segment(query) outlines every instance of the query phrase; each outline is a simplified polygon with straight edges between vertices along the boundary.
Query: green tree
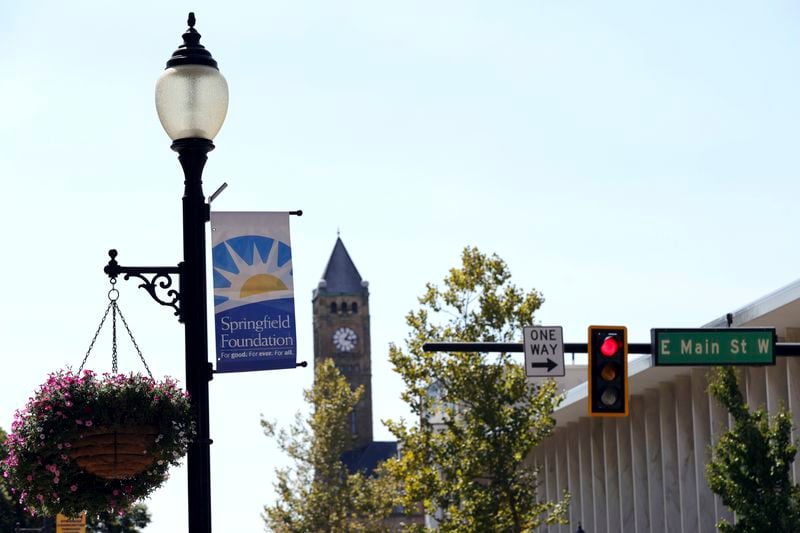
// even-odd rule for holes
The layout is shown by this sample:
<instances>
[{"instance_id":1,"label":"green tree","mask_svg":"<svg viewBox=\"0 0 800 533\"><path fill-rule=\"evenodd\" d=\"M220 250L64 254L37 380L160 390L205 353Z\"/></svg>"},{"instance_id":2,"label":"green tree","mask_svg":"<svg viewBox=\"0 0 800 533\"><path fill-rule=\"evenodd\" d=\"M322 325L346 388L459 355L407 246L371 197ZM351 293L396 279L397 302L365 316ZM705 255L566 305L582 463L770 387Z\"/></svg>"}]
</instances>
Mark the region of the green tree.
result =
<instances>
[{"instance_id":1,"label":"green tree","mask_svg":"<svg viewBox=\"0 0 800 533\"><path fill-rule=\"evenodd\" d=\"M309 532L352 533L385 531L381 521L391 513L394 493L391 479L383 475L369 476L362 473L349 474L341 459L343 452L352 444L349 416L363 392L363 387L353 390L329 358L315 368L315 380L312 388L303 393L313 412L305 421L299 413L290 428L278 431L273 423L262 418L261 423L266 435L277 440L279 446L293 462L293 467L277 469L275 483L277 501L272 505L265 506L263 517L268 528L279 533L305 533Z\"/></svg>"},{"instance_id":2,"label":"green tree","mask_svg":"<svg viewBox=\"0 0 800 533\"><path fill-rule=\"evenodd\" d=\"M41 519L35 520L23 511L23 506L18 503L18 498L13 495L12 490L4 478L0 474L0 531L4 532L13 530L18 523L22 527L35 527L41 525ZM0 427L0 461L6 457L7 451L5 444L7 435Z\"/></svg>"},{"instance_id":3,"label":"green tree","mask_svg":"<svg viewBox=\"0 0 800 533\"><path fill-rule=\"evenodd\" d=\"M13 531L16 520L16 511L11 492L4 478L0 474L0 531ZM4 445L7 435L1 428L0 431L0 460L4 459L7 453Z\"/></svg>"},{"instance_id":4,"label":"green tree","mask_svg":"<svg viewBox=\"0 0 800 533\"><path fill-rule=\"evenodd\" d=\"M544 501L537 496L537 469L526 460L540 442L550 434L555 423L551 415L561 399L553 379L533 384L527 381L521 364L508 354L448 353L423 352L424 342L520 342L522 326L533 324L534 314L544 301L535 289L526 293L511 283L511 275L505 262L495 255L489 256L467 246L461 255L461 267L451 269L442 288L429 283L417 310L409 313L406 320L410 330L404 350L394 345L390 347L390 360L406 385L402 397L418 420L412 423L403 420L386 422L402 449L401 458L386 465L401 483L404 491L402 502L406 509L421 504L427 513L438 517L441 531L466 532L482 531L515 532L531 531L543 524L566 523L568 493L558 502Z\"/></svg>"},{"instance_id":5,"label":"green tree","mask_svg":"<svg viewBox=\"0 0 800 533\"><path fill-rule=\"evenodd\" d=\"M87 518L87 533L140 533L150 523L151 519L150 514L145 504L138 503L133 505L129 511L122 516L105 512L97 516Z\"/></svg>"},{"instance_id":6,"label":"green tree","mask_svg":"<svg viewBox=\"0 0 800 533\"><path fill-rule=\"evenodd\" d=\"M709 391L729 412L733 419L733 427L722 435L712 449L712 459L706 466L706 475L710 488L722 498L723 503L736 513L736 525L723 520L716 525L722 533L788 533L800 530L800 487L791 482L791 466L797 450L791 441L791 414L782 406L772 418L761 408L751 411L745 401L738 384L737 372L731 367L718 367L710 374Z\"/></svg>"}]
</instances>

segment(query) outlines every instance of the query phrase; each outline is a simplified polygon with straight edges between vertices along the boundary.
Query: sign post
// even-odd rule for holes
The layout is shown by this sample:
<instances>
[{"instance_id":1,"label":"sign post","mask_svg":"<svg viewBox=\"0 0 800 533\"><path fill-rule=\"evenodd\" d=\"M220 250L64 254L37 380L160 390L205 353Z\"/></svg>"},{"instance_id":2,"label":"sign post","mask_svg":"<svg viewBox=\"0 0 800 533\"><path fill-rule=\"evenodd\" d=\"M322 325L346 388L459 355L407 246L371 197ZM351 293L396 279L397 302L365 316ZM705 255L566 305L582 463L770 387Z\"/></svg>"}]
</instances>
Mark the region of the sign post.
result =
<instances>
[{"instance_id":1,"label":"sign post","mask_svg":"<svg viewBox=\"0 0 800 533\"><path fill-rule=\"evenodd\" d=\"M552 377L565 375L564 354L563 331L561 326L529 326L523 328L523 345L525 356L525 371L527 377Z\"/></svg>"},{"instance_id":2,"label":"sign post","mask_svg":"<svg viewBox=\"0 0 800 533\"><path fill-rule=\"evenodd\" d=\"M700 328L696 329L651 329L653 362L654 366L691 366L714 365L775 365L776 332L774 328Z\"/></svg>"}]
</instances>

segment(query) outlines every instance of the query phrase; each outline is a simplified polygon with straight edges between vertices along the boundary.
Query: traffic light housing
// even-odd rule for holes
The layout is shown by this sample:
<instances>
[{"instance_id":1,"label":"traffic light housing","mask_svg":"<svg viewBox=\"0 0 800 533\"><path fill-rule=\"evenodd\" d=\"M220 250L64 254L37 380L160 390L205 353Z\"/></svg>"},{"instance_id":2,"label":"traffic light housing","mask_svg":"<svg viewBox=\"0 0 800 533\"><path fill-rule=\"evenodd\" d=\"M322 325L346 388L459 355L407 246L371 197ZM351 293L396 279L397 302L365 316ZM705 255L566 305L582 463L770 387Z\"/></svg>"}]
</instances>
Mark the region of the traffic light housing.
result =
<instances>
[{"instance_id":1,"label":"traffic light housing","mask_svg":"<svg viewBox=\"0 0 800 533\"><path fill-rule=\"evenodd\" d=\"M627 358L628 349L627 340L627 328L623 326L590 326L588 330L588 354L589 358L588 371L589 396L589 416L614 416L619 417L628 415L628 391Z\"/></svg>"}]
</instances>

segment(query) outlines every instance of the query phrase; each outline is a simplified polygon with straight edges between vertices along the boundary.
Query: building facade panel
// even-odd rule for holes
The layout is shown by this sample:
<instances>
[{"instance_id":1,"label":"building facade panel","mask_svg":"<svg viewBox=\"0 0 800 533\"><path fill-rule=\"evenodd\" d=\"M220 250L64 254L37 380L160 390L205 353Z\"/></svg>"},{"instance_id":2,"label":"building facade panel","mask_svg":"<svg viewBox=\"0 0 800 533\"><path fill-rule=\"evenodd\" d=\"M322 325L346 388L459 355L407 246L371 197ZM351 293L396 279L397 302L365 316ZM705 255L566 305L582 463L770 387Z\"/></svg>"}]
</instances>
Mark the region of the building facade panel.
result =
<instances>
[{"instance_id":1,"label":"building facade panel","mask_svg":"<svg viewBox=\"0 0 800 533\"><path fill-rule=\"evenodd\" d=\"M556 457L557 483L557 499L561 499L564 493L569 491L569 454L567 438L569 434L565 431L559 432L555 451ZM561 533L572 533L567 525L561 525L556 529Z\"/></svg>"},{"instance_id":2,"label":"building facade panel","mask_svg":"<svg viewBox=\"0 0 800 533\"><path fill-rule=\"evenodd\" d=\"M580 475L581 510L578 522L582 524L592 524L596 523L594 516L594 506L593 475L591 455L591 441L590 424L588 418L582 418L579 424ZM572 486L570 490L575 490Z\"/></svg>"},{"instance_id":3,"label":"building facade panel","mask_svg":"<svg viewBox=\"0 0 800 533\"><path fill-rule=\"evenodd\" d=\"M699 524L697 502L698 497L695 458L695 443L692 418L693 414L691 388L691 380L689 376L680 376L675 383L675 402L676 412L678 464L682 530L686 532L699 531Z\"/></svg>"},{"instance_id":4,"label":"building facade panel","mask_svg":"<svg viewBox=\"0 0 800 533\"><path fill-rule=\"evenodd\" d=\"M619 474L619 496L621 528L620 531L627 533L634 532L636 528L634 515L635 511L633 472L633 460L631 438L631 424L629 418L622 418L616 419L617 441L617 450Z\"/></svg>"},{"instance_id":5,"label":"building facade panel","mask_svg":"<svg viewBox=\"0 0 800 533\"><path fill-rule=\"evenodd\" d=\"M604 458L606 494L607 531L621 531L620 492L619 464L618 457L618 449L615 418L603 418Z\"/></svg>"},{"instance_id":6,"label":"building facade panel","mask_svg":"<svg viewBox=\"0 0 800 533\"><path fill-rule=\"evenodd\" d=\"M682 531L680 509L680 495L678 466L677 431L674 387L673 383L660 383L659 388L659 412L661 431L661 445L663 488L664 498L663 502L665 531L676 532Z\"/></svg>"},{"instance_id":7,"label":"building facade panel","mask_svg":"<svg viewBox=\"0 0 800 533\"><path fill-rule=\"evenodd\" d=\"M592 418L590 421L590 444L592 467L592 489L594 516L594 528L602 527L607 529L607 524L606 476L604 458L604 440L603 423L605 419L599 418Z\"/></svg>"},{"instance_id":8,"label":"building facade panel","mask_svg":"<svg viewBox=\"0 0 800 533\"><path fill-rule=\"evenodd\" d=\"M579 423L572 422L566 426L565 432L567 436L566 445L568 456L567 462L568 472L568 481L567 488L571 494L571 499L569 509L569 519L571 525L578 524L581 520L581 514L583 491L581 484L580 438L581 436Z\"/></svg>"},{"instance_id":9,"label":"building facade panel","mask_svg":"<svg viewBox=\"0 0 800 533\"><path fill-rule=\"evenodd\" d=\"M645 416L646 438L649 503L649 514L652 531L665 531L663 471L661 435L661 427L659 413L659 407L660 403L657 389L650 389L645 394Z\"/></svg>"},{"instance_id":10,"label":"building facade panel","mask_svg":"<svg viewBox=\"0 0 800 533\"><path fill-rule=\"evenodd\" d=\"M692 430L694 442L695 470L695 483L697 488L698 532L715 532L715 514L708 511L714 509L715 503L713 494L705 480L704 468L711 456L709 448L711 440L711 417L707 387L706 369L694 369L691 374L692 420Z\"/></svg>"},{"instance_id":11,"label":"building facade panel","mask_svg":"<svg viewBox=\"0 0 800 533\"><path fill-rule=\"evenodd\" d=\"M767 388L766 386L767 398L767 406L768 412L772 415L776 414L782 405L785 409L788 405L787 358L778 358L774 367L767 367L766 372Z\"/></svg>"},{"instance_id":12,"label":"building facade panel","mask_svg":"<svg viewBox=\"0 0 800 533\"><path fill-rule=\"evenodd\" d=\"M630 398L630 447L632 459L633 494L635 529L637 533L643 533L651 531L648 475L647 460L647 440L645 430L645 416L644 397L639 394Z\"/></svg>"}]
</instances>

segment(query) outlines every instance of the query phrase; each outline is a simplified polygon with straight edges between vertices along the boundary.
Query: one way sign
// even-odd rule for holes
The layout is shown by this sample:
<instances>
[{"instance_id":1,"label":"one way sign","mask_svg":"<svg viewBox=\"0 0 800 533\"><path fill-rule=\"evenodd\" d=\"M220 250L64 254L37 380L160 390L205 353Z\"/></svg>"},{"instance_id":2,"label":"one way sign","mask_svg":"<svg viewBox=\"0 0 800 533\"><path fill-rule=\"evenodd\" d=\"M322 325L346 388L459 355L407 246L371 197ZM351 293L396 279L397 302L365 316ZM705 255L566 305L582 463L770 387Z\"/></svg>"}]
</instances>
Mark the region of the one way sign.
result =
<instances>
[{"instance_id":1,"label":"one way sign","mask_svg":"<svg viewBox=\"0 0 800 533\"><path fill-rule=\"evenodd\" d=\"M524 339L523 339L526 375L528 377L552 377L565 375L564 355L563 332L561 326L529 326L523 328Z\"/></svg>"}]
</instances>

